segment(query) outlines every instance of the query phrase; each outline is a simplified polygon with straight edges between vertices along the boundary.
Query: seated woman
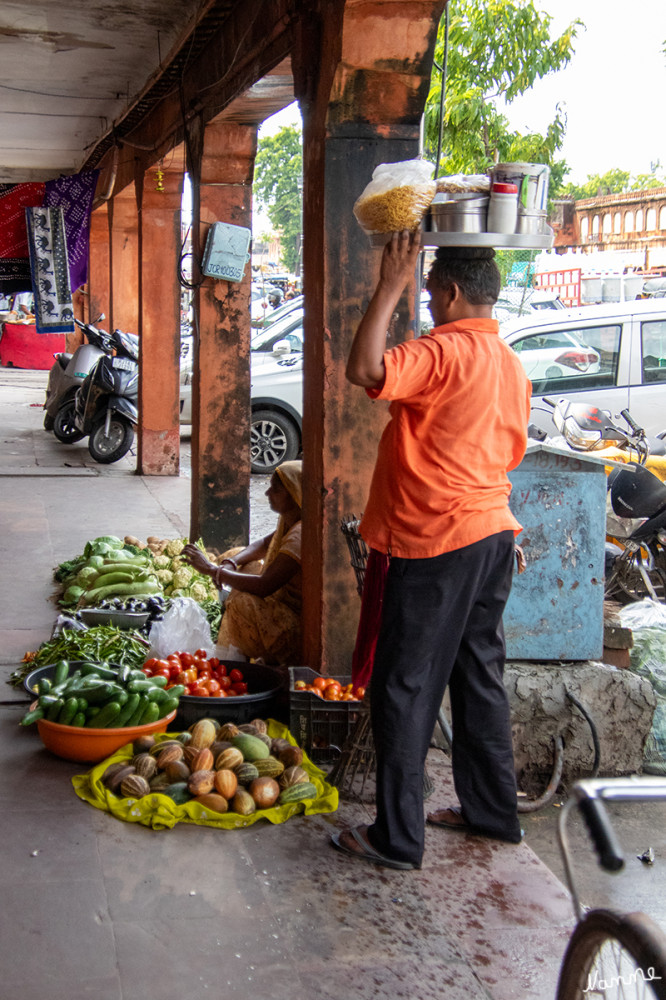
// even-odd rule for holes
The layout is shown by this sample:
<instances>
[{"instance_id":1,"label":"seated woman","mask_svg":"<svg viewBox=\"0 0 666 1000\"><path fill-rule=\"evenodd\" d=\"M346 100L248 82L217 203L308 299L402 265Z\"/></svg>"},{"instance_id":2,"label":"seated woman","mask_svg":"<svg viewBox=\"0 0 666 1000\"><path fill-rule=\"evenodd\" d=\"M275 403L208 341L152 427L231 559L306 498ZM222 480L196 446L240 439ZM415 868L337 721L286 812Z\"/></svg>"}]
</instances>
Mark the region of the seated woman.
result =
<instances>
[{"instance_id":1,"label":"seated woman","mask_svg":"<svg viewBox=\"0 0 666 1000\"><path fill-rule=\"evenodd\" d=\"M302 462L290 461L279 466L272 475L270 485L266 493L271 507L279 516L277 528L273 533L251 544L233 556L225 556L218 565L209 562L197 546L189 545L182 551L183 558L198 571L211 576L218 587L227 586L233 588L226 602L218 639L218 645L237 647L248 658L262 658L268 665L297 665L301 659L301 538ZM259 573L249 564L264 559ZM244 567L252 571L241 572Z\"/></svg>"}]
</instances>

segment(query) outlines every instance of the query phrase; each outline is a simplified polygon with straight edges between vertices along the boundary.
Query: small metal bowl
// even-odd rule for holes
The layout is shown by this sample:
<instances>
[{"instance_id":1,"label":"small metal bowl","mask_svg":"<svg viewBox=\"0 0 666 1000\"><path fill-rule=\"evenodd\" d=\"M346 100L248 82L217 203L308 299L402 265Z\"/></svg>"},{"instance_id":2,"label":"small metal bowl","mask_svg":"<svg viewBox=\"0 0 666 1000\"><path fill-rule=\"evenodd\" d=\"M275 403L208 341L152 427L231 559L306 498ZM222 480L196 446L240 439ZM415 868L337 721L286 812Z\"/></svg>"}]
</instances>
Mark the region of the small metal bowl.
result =
<instances>
[{"instance_id":1,"label":"small metal bowl","mask_svg":"<svg viewBox=\"0 0 666 1000\"><path fill-rule=\"evenodd\" d=\"M481 233L486 231L487 213L489 198L484 196L460 199L452 199L438 194L431 205L429 219L431 232L448 232Z\"/></svg>"},{"instance_id":2,"label":"small metal bowl","mask_svg":"<svg viewBox=\"0 0 666 1000\"><path fill-rule=\"evenodd\" d=\"M517 220L516 233L523 235L543 235L546 231L546 211L539 211L534 213L524 214L519 212Z\"/></svg>"}]
</instances>

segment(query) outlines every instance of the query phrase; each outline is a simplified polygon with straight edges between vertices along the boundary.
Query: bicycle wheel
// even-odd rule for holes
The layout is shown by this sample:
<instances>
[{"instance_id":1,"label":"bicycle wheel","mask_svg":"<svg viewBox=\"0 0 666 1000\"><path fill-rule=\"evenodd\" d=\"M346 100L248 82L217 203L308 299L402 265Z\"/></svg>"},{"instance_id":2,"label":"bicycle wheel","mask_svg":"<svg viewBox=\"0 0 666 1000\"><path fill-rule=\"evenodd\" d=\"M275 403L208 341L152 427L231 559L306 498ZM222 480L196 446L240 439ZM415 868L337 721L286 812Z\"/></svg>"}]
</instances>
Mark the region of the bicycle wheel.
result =
<instances>
[{"instance_id":1,"label":"bicycle wheel","mask_svg":"<svg viewBox=\"0 0 666 1000\"><path fill-rule=\"evenodd\" d=\"M666 937L655 923L643 913L622 914L600 909L589 911L577 925L569 942L561 967L556 1000L619 1000L625 998L648 1000L666 1000Z\"/></svg>"}]
</instances>

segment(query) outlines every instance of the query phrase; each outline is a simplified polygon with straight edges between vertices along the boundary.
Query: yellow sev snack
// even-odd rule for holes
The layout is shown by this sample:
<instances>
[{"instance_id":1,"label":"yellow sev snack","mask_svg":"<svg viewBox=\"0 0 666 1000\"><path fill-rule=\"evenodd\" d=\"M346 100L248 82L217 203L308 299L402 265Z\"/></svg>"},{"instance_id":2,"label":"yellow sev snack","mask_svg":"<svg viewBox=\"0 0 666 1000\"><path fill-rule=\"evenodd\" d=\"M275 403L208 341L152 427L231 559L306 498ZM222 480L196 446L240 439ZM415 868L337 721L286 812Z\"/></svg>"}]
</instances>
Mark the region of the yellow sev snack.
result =
<instances>
[{"instance_id":1,"label":"yellow sev snack","mask_svg":"<svg viewBox=\"0 0 666 1000\"><path fill-rule=\"evenodd\" d=\"M431 178L432 166L422 160L411 160L388 164L381 164L374 170L372 179L355 203L353 210L358 222L367 233L387 233L404 230L413 230L417 228L428 209L436 192L436 184Z\"/></svg>"}]
</instances>

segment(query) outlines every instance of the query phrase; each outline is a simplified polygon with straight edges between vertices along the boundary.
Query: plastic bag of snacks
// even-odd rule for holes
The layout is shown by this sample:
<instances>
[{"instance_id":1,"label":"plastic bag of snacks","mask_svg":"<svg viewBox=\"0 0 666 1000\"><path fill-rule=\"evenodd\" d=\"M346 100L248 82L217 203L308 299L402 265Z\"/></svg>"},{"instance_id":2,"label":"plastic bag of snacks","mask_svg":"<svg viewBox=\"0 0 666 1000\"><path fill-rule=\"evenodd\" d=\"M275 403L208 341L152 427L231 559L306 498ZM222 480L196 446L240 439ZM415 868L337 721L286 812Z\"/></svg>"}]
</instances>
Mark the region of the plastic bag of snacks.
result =
<instances>
[{"instance_id":1,"label":"plastic bag of snacks","mask_svg":"<svg viewBox=\"0 0 666 1000\"><path fill-rule=\"evenodd\" d=\"M473 194L477 193L488 194L490 189L490 178L488 174L474 175L466 175L459 174L438 177L435 181L437 193L450 194Z\"/></svg>"},{"instance_id":2,"label":"plastic bag of snacks","mask_svg":"<svg viewBox=\"0 0 666 1000\"><path fill-rule=\"evenodd\" d=\"M366 233L389 233L405 230L416 230L425 215L436 192L436 185L432 177L432 165L420 159L378 165L373 172L372 178L355 203L353 209L355 217Z\"/></svg>"}]
</instances>

